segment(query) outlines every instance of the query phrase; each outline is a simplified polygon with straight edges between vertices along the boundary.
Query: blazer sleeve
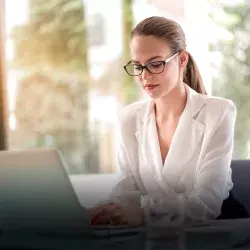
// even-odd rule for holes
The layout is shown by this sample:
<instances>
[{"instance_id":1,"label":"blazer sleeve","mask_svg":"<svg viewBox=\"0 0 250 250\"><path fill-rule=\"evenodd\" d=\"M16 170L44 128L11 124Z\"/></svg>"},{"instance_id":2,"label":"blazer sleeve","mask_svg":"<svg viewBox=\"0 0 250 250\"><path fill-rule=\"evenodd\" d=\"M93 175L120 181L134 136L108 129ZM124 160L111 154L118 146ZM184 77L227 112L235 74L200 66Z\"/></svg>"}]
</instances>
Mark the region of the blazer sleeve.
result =
<instances>
[{"instance_id":1,"label":"blazer sleeve","mask_svg":"<svg viewBox=\"0 0 250 250\"><path fill-rule=\"evenodd\" d=\"M220 215L223 201L228 197L230 189L232 188L231 171L230 167L232 156L234 140L234 130L236 115L236 107L231 101L229 106L219 120L218 124L215 128L210 137L199 165L198 166L196 172L196 182L193 190L188 195L180 194L176 194L175 198L164 197L152 201L152 198L146 197L146 203L152 213L162 214L165 220L180 223L195 221L201 221L214 219Z\"/></svg>"},{"instance_id":2,"label":"blazer sleeve","mask_svg":"<svg viewBox=\"0 0 250 250\"><path fill-rule=\"evenodd\" d=\"M109 201L115 201L124 204L128 205L129 204L133 204L139 206L140 206L141 194L135 179L131 170L131 165L126 148L125 149L124 140L125 132L127 128L125 127L128 125L124 119L120 118L118 126L118 141L117 162L119 170L119 178L117 183L109 196ZM128 134L126 135L131 137L133 133L126 133Z\"/></svg>"}]
</instances>

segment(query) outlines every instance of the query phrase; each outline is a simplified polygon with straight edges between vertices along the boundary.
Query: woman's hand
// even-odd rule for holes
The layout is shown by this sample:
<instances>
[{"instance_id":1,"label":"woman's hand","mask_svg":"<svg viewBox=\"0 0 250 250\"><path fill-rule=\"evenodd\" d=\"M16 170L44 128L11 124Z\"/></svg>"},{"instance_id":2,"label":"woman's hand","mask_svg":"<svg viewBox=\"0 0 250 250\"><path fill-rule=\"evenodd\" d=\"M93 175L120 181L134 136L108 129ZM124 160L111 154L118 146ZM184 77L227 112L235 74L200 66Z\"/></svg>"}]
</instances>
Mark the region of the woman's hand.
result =
<instances>
[{"instance_id":1,"label":"woman's hand","mask_svg":"<svg viewBox=\"0 0 250 250\"><path fill-rule=\"evenodd\" d=\"M121 223L120 217L121 211L121 205L117 203L105 203L101 205L93 208L89 210L90 216L91 224L95 225L104 224L118 224L118 220L120 225Z\"/></svg>"},{"instance_id":2,"label":"woman's hand","mask_svg":"<svg viewBox=\"0 0 250 250\"><path fill-rule=\"evenodd\" d=\"M91 222L93 225L104 224L125 225L132 226L130 227L135 227L141 225L143 222L143 210L140 208L132 206L125 206L118 203L105 203L97 207L90 209L90 218Z\"/></svg>"}]
</instances>

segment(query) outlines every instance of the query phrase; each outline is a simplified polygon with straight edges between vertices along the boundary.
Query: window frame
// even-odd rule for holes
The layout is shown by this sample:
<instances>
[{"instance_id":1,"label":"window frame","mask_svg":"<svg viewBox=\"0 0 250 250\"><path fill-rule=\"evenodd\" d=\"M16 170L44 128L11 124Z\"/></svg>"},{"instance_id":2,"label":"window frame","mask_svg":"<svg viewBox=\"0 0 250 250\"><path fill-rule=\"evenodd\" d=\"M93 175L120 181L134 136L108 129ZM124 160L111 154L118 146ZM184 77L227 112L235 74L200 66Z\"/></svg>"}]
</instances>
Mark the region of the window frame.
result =
<instances>
[{"instance_id":1,"label":"window frame","mask_svg":"<svg viewBox=\"0 0 250 250\"><path fill-rule=\"evenodd\" d=\"M7 125L8 120L7 103L7 86L6 81L7 77L6 76L6 68L5 43L6 39L5 20L5 0L0 0L0 150L7 150Z\"/></svg>"}]
</instances>

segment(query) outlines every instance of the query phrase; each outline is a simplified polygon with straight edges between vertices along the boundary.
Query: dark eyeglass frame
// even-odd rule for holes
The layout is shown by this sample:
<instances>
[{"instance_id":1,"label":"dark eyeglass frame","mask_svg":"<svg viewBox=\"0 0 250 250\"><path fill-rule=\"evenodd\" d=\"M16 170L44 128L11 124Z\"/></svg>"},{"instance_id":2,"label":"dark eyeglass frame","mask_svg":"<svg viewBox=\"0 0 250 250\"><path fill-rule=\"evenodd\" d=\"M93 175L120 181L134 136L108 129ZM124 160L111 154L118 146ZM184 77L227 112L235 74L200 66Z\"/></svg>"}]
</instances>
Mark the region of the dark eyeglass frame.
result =
<instances>
[{"instance_id":1,"label":"dark eyeglass frame","mask_svg":"<svg viewBox=\"0 0 250 250\"><path fill-rule=\"evenodd\" d=\"M158 61L150 62L144 66L142 65L136 64L132 64L134 63L128 62L125 66L124 64L124 68L127 74L131 76L138 76L142 74L144 69L146 69L149 73L154 74L159 74L163 72L165 68L165 65L170 62L173 58L179 54L179 52L176 53L172 56L163 61ZM151 72L149 68L148 69L148 65L149 65L153 63L162 63L163 65L163 69L162 71L157 73ZM141 67L141 71L139 74L133 75L135 74L131 75L127 70L127 66L129 66L130 65L137 65Z\"/></svg>"}]
</instances>

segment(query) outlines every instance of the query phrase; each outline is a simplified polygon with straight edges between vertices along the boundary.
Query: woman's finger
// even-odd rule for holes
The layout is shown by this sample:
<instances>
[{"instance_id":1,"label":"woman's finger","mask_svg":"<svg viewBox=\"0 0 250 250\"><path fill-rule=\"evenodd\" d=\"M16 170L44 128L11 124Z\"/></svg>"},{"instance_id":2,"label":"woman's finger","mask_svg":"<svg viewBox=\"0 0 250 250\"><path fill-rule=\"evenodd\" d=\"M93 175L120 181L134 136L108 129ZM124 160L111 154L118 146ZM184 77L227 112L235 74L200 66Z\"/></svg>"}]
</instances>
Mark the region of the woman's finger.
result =
<instances>
[{"instance_id":1,"label":"woman's finger","mask_svg":"<svg viewBox=\"0 0 250 250\"><path fill-rule=\"evenodd\" d=\"M95 211L97 211L101 208L106 206L106 204L102 204L91 208L90 210L89 208L89 214L91 215L95 213L97 212Z\"/></svg>"},{"instance_id":2,"label":"woman's finger","mask_svg":"<svg viewBox=\"0 0 250 250\"><path fill-rule=\"evenodd\" d=\"M100 208L93 214L92 215L90 218L92 219L90 220L95 220L99 217L104 215L105 214L109 213L108 209L104 207Z\"/></svg>"},{"instance_id":3,"label":"woman's finger","mask_svg":"<svg viewBox=\"0 0 250 250\"><path fill-rule=\"evenodd\" d=\"M100 208L93 214L92 214L91 218L90 216L91 221L95 221L100 217L110 214L111 214L115 211L114 210L112 207L108 206L105 206Z\"/></svg>"},{"instance_id":4,"label":"woman's finger","mask_svg":"<svg viewBox=\"0 0 250 250\"><path fill-rule=\"evenodd\" d=\"M92 223L95 225L100 224L110 224L111 218L112 218L112 214L110 213L107 213L103 214L95 218L94 218Z\"/></svg>"},{"instance_id":5,"label":"woman's finger","mask_svg":"<svg viewBox=\"0 0 250 250\"><path fill-rule=\"evenodd\" d=\"M90 216L90 220L91 224L107 223L112 224L120 224L121 218L120 220L121 214L121 205L117 203L106 203L108 204L103 204L103 206L101 206L94 210L92 210L92 214ZM110 220L110 222L109 222L105 220Z\"/></svg>"},{"instance_id":6,"label":"woman's finger","mask_svg":"<svg viewBox=\"0 0 250 250\"><path fill-rule=\"evenodd\" d=\"M120 209L121 206L119 204L115 203L105 203L107 204L102 204L104 205L100 206L94 210L92 210L91 214L90 212L90 217L100 216L98 215L101 214L104 212L108 212L108 211L110 212Z\"/></svg>"},{"instance_id":7,"label":"woman's finger","mask_svg":"<svg viewBox=\"0 0 250 250\"><path fill-rule=\"evenodd\" d=\"M99 213L103 213L103 211L107 210L109 206L108 204L104 204L102 205L92 209L89 214L90 217L93 217L99 214Z\"/></svg>"},{"instance_id":8,"label":"woman's finger","mask_svg":"<svg viewBox=\"0 0 250 250\"><path fill-rule=\"evenodd\" d=\"M121 219L122 215L121 209L117 209L117 207L112 207L114 208L110 209L107 210L103 213L96 214L96 216L92 218L91 223L94 224L121 224L122 218Z\"/></svg>"}]
</instances>

